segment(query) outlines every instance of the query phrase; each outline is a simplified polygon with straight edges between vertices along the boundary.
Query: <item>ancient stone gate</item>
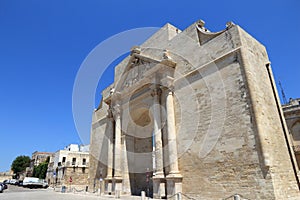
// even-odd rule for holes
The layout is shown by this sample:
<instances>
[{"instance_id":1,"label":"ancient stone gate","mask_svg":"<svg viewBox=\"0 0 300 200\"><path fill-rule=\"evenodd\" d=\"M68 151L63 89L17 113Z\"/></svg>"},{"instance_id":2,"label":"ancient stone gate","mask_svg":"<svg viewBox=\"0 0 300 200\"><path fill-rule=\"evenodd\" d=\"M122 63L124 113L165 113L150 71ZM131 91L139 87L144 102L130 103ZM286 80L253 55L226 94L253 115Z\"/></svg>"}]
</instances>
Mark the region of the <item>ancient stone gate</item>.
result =
<instances>
[{"instance_id":1,"label":"ancient stone gate","mask_svg":"<svg viewBox=\"0 0 300 200\"><path fill-rule=\"evenodd\" d=\"M288 134L281 110L269 60L264 46L238 26L228 22L225 29L219 32L211 32L204 27L204 22L200 20L183 31L171 25L167 24L140 46L133 47L129 56L115 67L115 82L102 92L103 99L93 115L91 138L89 175L91 182L103 176L106 194L113 194L120 191L122 195L139 195L144 190L154 198L169 197L179 192L198 199L222 199L235 194L240 194L249 199L297 199L299 195L297 172L299 168L295 164L295 156L291 154Z\"/></svg>"}]
</instances>

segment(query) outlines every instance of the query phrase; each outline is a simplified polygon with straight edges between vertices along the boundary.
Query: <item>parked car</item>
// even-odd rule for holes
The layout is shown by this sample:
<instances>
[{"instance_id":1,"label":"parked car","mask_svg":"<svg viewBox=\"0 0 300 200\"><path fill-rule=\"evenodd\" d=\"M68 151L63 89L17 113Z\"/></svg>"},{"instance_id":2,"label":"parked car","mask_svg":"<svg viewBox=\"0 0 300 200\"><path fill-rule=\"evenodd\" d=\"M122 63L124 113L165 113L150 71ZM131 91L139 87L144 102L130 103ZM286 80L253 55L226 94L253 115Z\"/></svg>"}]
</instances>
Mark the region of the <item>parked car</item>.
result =
<instances>
[{"instance_id":1,"label":"parked car","mask_svg":"<svg viewBox=\"0 0 300 200\"><path fill-rule=\"evenodd\" d=\"M1 183L0 181L0 185L2 185L4 190L8 188L7 184L3 183L5 182Z\"/></svg>"},{"instance_id":2,"label":"parked car","mask_svg":"<svg viewBox=\"0 0 300 200\"><path fill-rule=\"evenodd\" d=\"M9 182L9 184L15 185L17 182L17 180L15 179L10 179Z\"/></svg>"},{"instance_id":3,"label":"parked car","mask_svg":"<svg viewBox=\"0 0 300 200\"><path fill-rule=\"evenodd\" d=\"M48 188L49 187L48 183L45 179L41 179L43 189L44 188Z\"/></svg>"},{"instance_id":4,"label":"parked car","mask_svg":"<svg viewBox=\"0 0 300 200\"><path fill-rule=\"evenodd\" d=\"M40 184L41 182L42 188L48 188L49 187L48 182L44 179L39 179Z\"/></svg>"},{"instance_id":5,"label":"parked car","mask_svg":"<svg viewBox=\"0 0 300 200\"><path fill-rule=\"evenodd\" d=\"M25 177L23 181L23 187L34 188L46 188L48 187L48 183L43 179L41 179L33 177Z\"/></svg>"},{"instance_id":6,"label":"parked car","mask_svg":"<svg viewBox=\"0 0 300 200\"><path fill-rule=\"evenodd\" d=\"M23 180L18 180L18 183L17 181L16 185L21 186L23 186Z\"/></svg>"},{"instance_id":7,"label":"parked car","mask_svg":"<svg viewBox=\"0 0 300 200\"><path fill-rule=\"evenodd\" d=\"M1 183L0 185L0 193L3 193L4 188L3 187Z\"/></svg>"}]
</instances>

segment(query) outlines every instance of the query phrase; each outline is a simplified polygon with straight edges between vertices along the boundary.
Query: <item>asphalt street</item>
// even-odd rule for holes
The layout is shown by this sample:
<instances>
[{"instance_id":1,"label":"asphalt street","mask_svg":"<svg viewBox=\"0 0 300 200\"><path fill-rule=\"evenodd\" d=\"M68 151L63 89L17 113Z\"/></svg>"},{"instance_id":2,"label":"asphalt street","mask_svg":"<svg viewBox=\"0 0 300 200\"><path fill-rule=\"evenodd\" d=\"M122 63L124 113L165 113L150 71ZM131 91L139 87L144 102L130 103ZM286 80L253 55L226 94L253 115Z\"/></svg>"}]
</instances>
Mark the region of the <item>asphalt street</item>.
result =
<instances>
[{"instance_id":1,"label":"asphalt street","mask_svg":"<svg viewBox=\"0 0 300 200\"><path fill-rule=\"evenodd\" d=\"M0 193L0 200L88 200L92 200L96 199L101 200L109 200L116 199L112 196L109 197L105 196L101 196L94 194L88 194L82 193L78 194L70 193L63 193L56 191L55 192L52 188L44 189L32 189L20 187L12 185L8 185L8 189L6 191L5 189L3 193ZM128 200L137 200L141 198L142 197L133 197L128 196L126 197L121 197L121 199Z\"/></svg>"}]
</instances>

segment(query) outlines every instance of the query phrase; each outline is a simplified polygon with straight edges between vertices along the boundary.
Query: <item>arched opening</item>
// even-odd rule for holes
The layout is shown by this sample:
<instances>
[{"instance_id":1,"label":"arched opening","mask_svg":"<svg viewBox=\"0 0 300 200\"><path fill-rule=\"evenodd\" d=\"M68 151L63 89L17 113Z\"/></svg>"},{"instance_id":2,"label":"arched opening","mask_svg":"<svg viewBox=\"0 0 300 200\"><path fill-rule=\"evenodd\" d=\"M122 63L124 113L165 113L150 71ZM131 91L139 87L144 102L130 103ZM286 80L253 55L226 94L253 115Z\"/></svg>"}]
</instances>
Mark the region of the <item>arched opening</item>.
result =
<instances>
[{"instance_id":1,"label":"arched opening","mask_svg":"<svg viewBox=\"0 0 300 200\"><path fill-rule=\"evenodd\" d=\"M129 119L123 119L125 124L127 124L125 130L126 134L126 146L129 178L131 194L140 196L142 191L145 191L147 196L153 197L153 183L151 177L153 173L153 134L154 122L152 110L153 104L153 98L151 94L150 84L146 84L133 92L129 99L127 110L125 107L125 109L128 114Z\"/></svg>"}]
</instances>

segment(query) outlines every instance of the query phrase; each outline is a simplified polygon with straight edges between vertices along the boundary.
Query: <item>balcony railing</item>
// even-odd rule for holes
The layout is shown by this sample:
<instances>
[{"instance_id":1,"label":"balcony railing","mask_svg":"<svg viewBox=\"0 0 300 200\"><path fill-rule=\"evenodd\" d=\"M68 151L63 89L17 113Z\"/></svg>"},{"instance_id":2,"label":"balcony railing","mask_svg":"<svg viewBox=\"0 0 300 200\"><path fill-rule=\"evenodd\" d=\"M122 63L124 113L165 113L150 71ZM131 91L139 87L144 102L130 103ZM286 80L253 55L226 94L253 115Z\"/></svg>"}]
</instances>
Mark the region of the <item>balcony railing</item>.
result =
<instances>
[{"instance_id":1,"label":"balcony railing","mask_svg":"<svg viewBox=\"0 0 300 200\"><path fill-rule=\"evenodd\" d=\"M79 167L88 167L89 163L89 162L82 163L84 162L80 161L76 162L68 161L64 163L60 163L62 164L57 167L74 167L72 166Z\"/></svg>"}]
</instances>

